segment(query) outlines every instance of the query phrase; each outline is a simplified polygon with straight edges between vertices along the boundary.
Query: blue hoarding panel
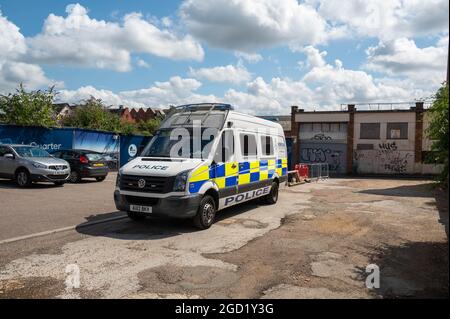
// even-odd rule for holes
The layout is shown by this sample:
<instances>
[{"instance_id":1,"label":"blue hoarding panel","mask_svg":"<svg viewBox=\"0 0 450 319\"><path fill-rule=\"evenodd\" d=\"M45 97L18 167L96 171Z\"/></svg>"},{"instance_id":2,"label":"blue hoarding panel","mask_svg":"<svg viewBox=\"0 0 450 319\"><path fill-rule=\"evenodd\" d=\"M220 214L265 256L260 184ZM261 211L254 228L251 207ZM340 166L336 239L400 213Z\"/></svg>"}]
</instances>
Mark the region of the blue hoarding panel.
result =
<instances>
[{"instance_id":1,"label":"blue hoarding panel","mask_svg":"<svg viewBox=\"0 0 450 319\"><path fill-rule=\"evenodd\" d=\"M137 136L120 136L120 166L123 166L137 156L146 144L150 141L151 137Z\"/></svg>"},{"instance_id":2,"label":"blue hoarding panel","mask_svg":"<svg viewBox=\"0 0 450 319\"><path fill-rule=\"evenodd\" d=\"M119 152L119 137L117 134L84 130L75 129L74 132L73 149L82 149L89 150L101 153L111 154L115 154Z\"/></svg>"},{"instance_id":3,"label":"blue hoarding panel","mask_svg":"<svg viewBox=\"0 0 450 319\"><path fill-rule=\"evenodd\" d=\"M55 128L49 129L38 127L31 127L8 125L0 125L0 143L15 144L29 144L37 146L47 150L51 152L59 149L72 148L73 132L71 129L63 129Z\"/></svg>"}]
</instances>

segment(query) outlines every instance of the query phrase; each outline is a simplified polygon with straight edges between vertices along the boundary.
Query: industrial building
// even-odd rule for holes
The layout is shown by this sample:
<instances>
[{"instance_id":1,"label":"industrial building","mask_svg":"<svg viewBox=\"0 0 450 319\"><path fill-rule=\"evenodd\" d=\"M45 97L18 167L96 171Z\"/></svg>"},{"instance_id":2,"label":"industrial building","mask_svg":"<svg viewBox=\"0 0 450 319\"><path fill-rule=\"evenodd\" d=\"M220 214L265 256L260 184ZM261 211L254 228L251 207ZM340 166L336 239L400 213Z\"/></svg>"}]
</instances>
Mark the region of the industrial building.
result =
<instances>
[{"instance_id":1,"label":"industrial building","mask_svg":"<svg viewBox=\"0 0 450 319\"><path fill-rule=\"evenodd\" d=\"M291 124L292 154L291 163L328 163L331 174L391 174L395 175L404 174L435 174L439 172L439 165L425 163L424 159L429 151L432 142L427 138L426 131L429 118L429 113L422 102L418 102L406 109L396 109L391 104L391 108L361 109L355 105L348 105L341 111L305 111L295 106L291 106Z\"/></svg>"}]
</instances>

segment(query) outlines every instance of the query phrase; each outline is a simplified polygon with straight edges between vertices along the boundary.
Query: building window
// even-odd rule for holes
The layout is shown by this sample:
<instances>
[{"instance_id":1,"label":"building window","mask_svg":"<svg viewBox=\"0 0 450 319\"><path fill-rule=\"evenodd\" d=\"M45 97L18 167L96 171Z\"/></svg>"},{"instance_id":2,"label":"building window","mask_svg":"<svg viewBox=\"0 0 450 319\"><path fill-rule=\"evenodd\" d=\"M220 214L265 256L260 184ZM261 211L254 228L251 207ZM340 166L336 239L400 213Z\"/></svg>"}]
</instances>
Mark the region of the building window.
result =
<instances>
[{"instance_id":1,"label":"building window","mask_svg":"<svg viewBox=\"0 0 450 319\"><path fill-rule=\"evenodd\" d=\"M360 139L380 139L380 123L361 123L360 126Z\"/></svg>"},{"instance_id":2,"label":"building window","mask_svg":"<svg viewBox=\"0 0 450 319\"><path fill-rule=\"evenodd\" d=\"M387 133L386 135L387 139L408 139L408 123L406 122L403 122L399 123L387 123Z\"/></svg>"},{"instance_id":3,"label":"building window","mask_svg":"<svg viewBox=\"0 0 450 319\"><path fill-rule=\"evenodd\" d=\"M374 148L373 144L357 144L357 150L373 150Z\"/></svg>"}]
</instances>

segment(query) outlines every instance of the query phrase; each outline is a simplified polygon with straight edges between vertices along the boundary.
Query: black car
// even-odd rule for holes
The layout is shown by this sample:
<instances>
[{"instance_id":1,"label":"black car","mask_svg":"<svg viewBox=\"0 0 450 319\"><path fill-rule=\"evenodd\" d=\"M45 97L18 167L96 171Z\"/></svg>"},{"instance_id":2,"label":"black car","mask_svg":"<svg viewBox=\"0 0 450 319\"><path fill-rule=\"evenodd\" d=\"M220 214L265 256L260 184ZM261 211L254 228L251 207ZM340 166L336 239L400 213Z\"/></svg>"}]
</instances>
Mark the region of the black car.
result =
<instances>
[{"instance_id":1,"label":"black car","mask_svg":"<svg viewBox=\"0 0 450 319\"><path fill-rule=\"evenodd\" d=\"M72 150L59 150L53 153L52 155L58 158L64 159L70 164L71 172L70 176L68 180L73 183L79 182L83 178L94 178L99 182L104 181L109 171L107 161L103 158L102 154L97 152L86 150L70 149Z\"/></svg>"}]
</instances>

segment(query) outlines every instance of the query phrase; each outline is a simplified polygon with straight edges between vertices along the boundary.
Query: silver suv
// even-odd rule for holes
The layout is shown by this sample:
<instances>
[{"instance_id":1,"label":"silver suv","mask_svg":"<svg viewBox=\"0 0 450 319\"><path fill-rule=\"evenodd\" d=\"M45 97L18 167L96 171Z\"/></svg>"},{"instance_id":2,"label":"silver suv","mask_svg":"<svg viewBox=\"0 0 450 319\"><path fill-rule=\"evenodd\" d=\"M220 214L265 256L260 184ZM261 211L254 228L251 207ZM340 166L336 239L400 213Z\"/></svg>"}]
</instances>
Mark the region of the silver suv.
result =
<instances>
[{"instance_id":1,"label":"silver suv","mask_svg":"<svg viewBox=\"0 0 450 319\"><path fill-rule=\"evenodd\" d=\"M57 185L62 185L70 175L70 166L65 160L59 159L54 157L44 150L36 147L24 145L12 145L0 144L0 178L6 178L15 180L18 186L23 187L31 185L32 182L51 182Z\"/></svg>"}]
</instances>

